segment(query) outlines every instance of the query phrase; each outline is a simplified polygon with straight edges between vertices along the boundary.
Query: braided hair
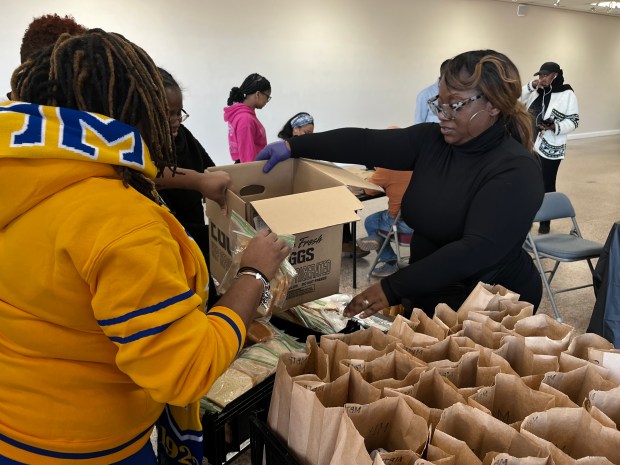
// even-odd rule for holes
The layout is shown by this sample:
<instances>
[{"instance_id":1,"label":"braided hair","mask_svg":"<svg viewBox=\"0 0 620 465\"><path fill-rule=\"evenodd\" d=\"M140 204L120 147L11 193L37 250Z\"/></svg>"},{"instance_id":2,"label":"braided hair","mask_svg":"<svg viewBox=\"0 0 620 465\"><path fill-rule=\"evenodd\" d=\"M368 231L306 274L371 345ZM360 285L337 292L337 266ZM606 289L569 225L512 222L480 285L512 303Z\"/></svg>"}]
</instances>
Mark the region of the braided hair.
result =
<instances>
[{"instance_id":1,"label":"braided hair","mask_svg":"<svg viewBox=\"0 0 620 465\"><path fill-rule=\"evenodd\" d=\"M247 96L257 92L265 92L271 90L270 82L264 77L257 73L253 73L244 80L240 87L233 87L230 92L227 102L229 106L235 103L240 103L244 101Z\"/></svg>"},{"instance_id":2,"label":"braided hair","mask_svg":"<svg viewBox=\"0 0 620 465\"><path fill-rule=\"evenodd\" d=\"M79 36L61 35L55 44L38 51L14 71L11 79L12 99L43 105L56 106L102 114L138 128L149 148L151 159L160 172L166 167L176 171L176 162L167 115L167 103L161 76L151 58L142 49L119 34L106 32L100 29L92 29ZM141 173L128 167L114 166L126 186L130 185L147 197L156 200L157 196L153 183Z\"/></svg>"}]
</instances>

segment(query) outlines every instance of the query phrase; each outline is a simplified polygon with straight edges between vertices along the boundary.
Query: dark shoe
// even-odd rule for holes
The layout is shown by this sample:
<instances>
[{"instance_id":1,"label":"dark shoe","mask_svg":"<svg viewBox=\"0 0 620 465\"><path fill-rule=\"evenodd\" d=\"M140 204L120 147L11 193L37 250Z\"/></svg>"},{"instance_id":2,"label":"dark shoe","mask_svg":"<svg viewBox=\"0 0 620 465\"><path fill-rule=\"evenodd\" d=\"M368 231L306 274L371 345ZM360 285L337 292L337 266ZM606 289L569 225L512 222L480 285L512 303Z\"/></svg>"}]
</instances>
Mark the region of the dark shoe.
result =
<instances>
[{"instance_id":1,"label":"dark shoe","mask_svg":"<svg viewBox=\"0 0 620 465\"><path fill-rule=\"evenodd\" d=\"M370 274L375 277L382 278L389 276L399 270L399 269L396 263L384 262L380 262Z\"/></svg>"},{"instance_id":2,"label":"dark shoe","mask_svg":"<svg viewBox=\"0 0 620 465\"><path fill-rule=\"evenodd\" d=\"M382 244L382 240L372 237L365 237L357 240L357 245L361 250L366 251L379 250Z\"/></svg>"},{"instance_id":3,"label":"dark shoe","mask_svg":"<svg viewBox=\"0 0 620 465\"><path fill-rule=\"evenodd\" d=\"M357 247L353 248L353 244L351 242L347 242L342 244L342 258L352 258L354 250L357 258L365 257L371 252L365 251L356 246Z\"/></svg>"},{"instance_id":4,"label":"dark shoe","mask_svg":"<svg viewBox=\"0 0 620 465\"><path fill-rule=\"evenodd\" d=\"M548 234L550 231L550 222L541 222L539 226L538 233L541 234Z\"/></svg>"}]
</instances>

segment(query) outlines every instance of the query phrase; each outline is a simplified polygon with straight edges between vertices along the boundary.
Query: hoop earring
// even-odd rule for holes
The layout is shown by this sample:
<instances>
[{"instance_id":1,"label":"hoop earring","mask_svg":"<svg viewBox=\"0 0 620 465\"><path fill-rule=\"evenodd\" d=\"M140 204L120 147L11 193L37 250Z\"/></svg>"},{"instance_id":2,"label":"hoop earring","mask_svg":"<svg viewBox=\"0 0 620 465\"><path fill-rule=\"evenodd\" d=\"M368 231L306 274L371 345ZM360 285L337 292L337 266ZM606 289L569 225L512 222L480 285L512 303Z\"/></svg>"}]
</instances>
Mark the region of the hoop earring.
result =
<instances>
[{"instance_id":1,"label":"hoop earring","mask_svg":"<svg viewBox=\"0 0 620 465\"><path fill-rule=\"evenodd\" d=\"M481 109L472 115L468 121L467 126L467 130L468 134L472 137L476 137L486 130L490 125L478 134L475 135L471 133L470 129L470 125L472 121L476 116L482 112L486 112L489 113L489 118L493 118L493 116L485 109Z\"/></svg>"},{"instance_id":2,"label":"hoop earring","mask_svg":"<svg viewBox=\"0 0 620 465\"><path fill-rule=\"evenodd\" d=\"M486 109L482 109L478 111L471 116L468 122L468 126L470 124L474 117L475 117L482 112L486 112L489 113L489 117L492 118L492 115Z\"/></svg>"}]
</instances>

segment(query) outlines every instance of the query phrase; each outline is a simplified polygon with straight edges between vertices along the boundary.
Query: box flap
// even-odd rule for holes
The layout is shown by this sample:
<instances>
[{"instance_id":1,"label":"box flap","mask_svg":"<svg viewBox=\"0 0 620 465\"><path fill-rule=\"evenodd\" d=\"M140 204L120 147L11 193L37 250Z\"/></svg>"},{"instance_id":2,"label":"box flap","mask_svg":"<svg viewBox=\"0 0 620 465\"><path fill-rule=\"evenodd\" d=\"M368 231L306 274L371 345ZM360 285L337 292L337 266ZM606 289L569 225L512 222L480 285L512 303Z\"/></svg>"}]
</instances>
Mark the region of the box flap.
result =
<instances>
[{"instance_id":1,"label":"box flap","mask_svg":"<svg viewBox=\"0 0 620 465\"><path fill-rule=\"evenodd\" d=\"M252 206L273 231L279 234L289 233L291 234L328 227L333 225L346 223L359 220L356 210L362 209L363 205L349 190L346 186L340 186L320 190L289 195L275 198L253 201Z\"/></svg>"},{"instance_id":2,"label":"box flap","mask_svg":"<svg viewBox=\"0 0 620 465\"><path fill-rule=\"evenodd\" d=\"M312 164L316 169L330 176L345 185L379 191L383 192L383 188L367 181L361 176L345 169L333 163L325 161L319 161L304 159L300 159L306 162Z\"/></svg>"},{"instance_id":3,"label":"box flap","mask_svg":"<svg viewBox=\"0 0 620 465\"><path fill-rule=\"evenodd\" d=\"M234 193L247 202L267 198L287 195L292 192L292 185L294 169L293 160L289 162L279 163L274 169L274 174L263 174L262 169L266 162L262 161L211 167L206 170L210 172L217 171L225 171L231 176L232 184L230 188Z\"/></svg>"}]
</instances>

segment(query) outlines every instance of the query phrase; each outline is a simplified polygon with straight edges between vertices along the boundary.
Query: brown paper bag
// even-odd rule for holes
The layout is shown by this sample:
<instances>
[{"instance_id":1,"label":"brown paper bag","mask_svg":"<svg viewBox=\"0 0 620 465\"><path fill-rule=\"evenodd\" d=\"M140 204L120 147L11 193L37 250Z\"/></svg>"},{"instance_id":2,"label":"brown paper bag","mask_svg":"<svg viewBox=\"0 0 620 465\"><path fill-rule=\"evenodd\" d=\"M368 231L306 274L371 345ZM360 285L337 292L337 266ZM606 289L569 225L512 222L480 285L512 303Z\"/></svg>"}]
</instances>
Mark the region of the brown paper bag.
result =
<instances>
[{"instance_id":1,"label":"brown paper bag","mask_svg":"<svg viewBox=\"0 0 620 465\"><path fill-rule=\"evenodd\" d=\"M501 321L502 325L509 330L514 329L515 324L522 319L526 318L533 315L533 305L526 302L505 300L500 303L500 308L505 307L506 316Z\"/></svg>"},{"instance_id":2,"label":"brown paper bag","mask_svg":"<svg viewBox=\"0 0 620 465\"><path fill-rule=\"evenodd\" d=\"M584 402L584 406L588 411L596 409L602 412L612 421L616 424L616 429L620 424L620 386L607 391L602 391L594 390L589 392L588 397Z\"/></svg>"},{"instance_id":3,"label":"brown paper bag","mask_svg":"<svg viewBox=\"0 0 620 465\"><path fill-rule=\"evenodd\" d=\"M620 385L620 350L615 349L605 350L590 348L588 351L588 360L592 362L597 366L600 366L606 370L607 370L607 374L606 378L615 383Z\"/></svg>"},{"instance_id":4,"label":"brown paper bag","mask_svg":"<svg viewBox=\"0 0 620 465\"><path fill-rule=\"evenodd\" d=\"M568 372L584 366L589 366L594 369L605 379L610 379L610 373L608 369L592 361L582 359L569 354L568 352L561 352L559 359L559 372Z\"/></svg>"},{"instance_id":5,"label":"brown paper bag","mask_svg":"<svg viewBox=\"0 0 620 465\"><path fill-rule=\"evenodd\" d=\"M530 349L526 347L524 338L521 336L507 336L502 340L502 344L499 349L495 350L495 353L501 356L508 361L513 369L521 376L526 376L546 373L550 371L557 371L559 367L558 357L552 356L534 354Z\"/></svg>"},{"instance_id":6,"label":"brown paper bag","mask_svg":"<svg viewBox=\"0 0 620 465\"><path fill-rule=\"evenodd\" d=\"M367 450L384 449L390 452L409 450L419 453L423 450L428 438L427 422L422 418L414 414L405 401L400 397L386 397L367 405L349 404L345 405L345 412L351 419L356 428L364 438Z\"/></svg>"},{"instance_id":7,"label":"brown paper bag","mask_svg":"<svg viewBox=\"0 0 620 465\"><path fill-rule=\"evenodd\" d=\"M392 337L385 334L380 330L374 327L370 327L370 328L357 331L352 333L346 334L336 333L338 334L321 335L320 346L326 350L323 343L326 341L338 340L343 342L347 345L363 345L370 346L376 349L381 350L394 342L399 342L397 338Z\"/></svg>"},{"instance_id":8,"label":"brown paper bag","mask_svg":"<svg viewBox=\"0 0 620 465\"><path fill-rule=\"evenodd\" d=\"M457 338L454 336L450 336L428 347L403 347L411 354L427 363L443 360L448 360L456 363L461 358L463 354L470 352L476 352L475 343L467 338Z\"/></svg>"},{"instance_id":9,"label":"brown paper bag","mask_svg":"<svg viewBox=\"0 0 620 465\"><path fill-rule=\"evenodd\" d=\"M371 458L373 458L373 465L415 465L420 458L420 456L413 451L403 450L402 451L392 452L381 452L375 451L370 454Z\"/></svg>"},{"instance_id":10,"label":"brown paper bag","mask_svg":"<svg viewBox=\"0 0 620 465\"><path fill-rule=\"evenodd\" d=\"M397 345L401 344L400 340L394 337L386 335L378 329L371 327L371 328L354 332L349 334L339 334L325 335L321 336L321 347L327 355L329 360L330 376L332 378L337 377L340 371L339 366L340 361L344 359L359 359L369 361L394 350Z\"/></svg>"},{"instance_id":11,"label":"brown paper bag","mask_svg":"<svg viewBox=\"0 0 620 465\"><path fill-rule=\"evenodd\" d=\"M427 425L430 425L431 409L427 405L420 401L408 395L398 391L398 388L392 388L388 387L383 389L382 392L382 397L402 397L412 411L418 416L422 418L426 421ZM410 389L412 386L407 387Z\"/></svg>"},{"instance_id":12,"label":"brown paper bag","mask_svg":"<svg viewBox=\"0 0 620 465\"><path fill-rule=\"evenodd\" d=\"M484 323L478 322L470 319L463 321L463 329L455 335L467 337L475 342L475 343L487 348L496 349L500 347L502 339L507 335L510 334L507 330L502 332L500 328L494 329L494 322L487 318Z\"/></svg>"},{"instance_id":13,"label":"brown paper bag","mask_svg":"<svg viewBox=\"0 0 620 465\"><path fill-rule=\"evenodd\" d=\"M588 348L595 348L603 350L613 349L613 344L602 337L593 333L586 333L581 335L575 336L569 345L567 353L576 357L586 360L588 359Z\"/></svg>"},{"instance_id":14,"label":"brown paper bag","mask_svg":"<svg viewBox=\"0 0 620 465\"><path fill-rule=\"evenodd\" d=\"M539 374L537 375L524 376L520 378L523 381L525 385L532 389L536 390L540 390L540 386L544 378L544 374Z\"/></svg>"},{"instance_id":15,"label":"brown paper bag","mask_svg":"<svg viewBox=\"0 0 620 465\"><path fill-rule=\"evenodd\" d=\"M553 444L559 449L575 459L591 456L600 456L605 457L613 463L620 463L620 431L605 427L592 418L584 408L554 408L543 412L537 412L530 415L523 420L521 429L529 432Z\"/></svg>"},{"instance_id":16,"label":"brown paper bag","mask_svg":"<svg viewBox=\"0 0 620 465\"><path fill-rule=\"evenodd\" d=\"M547 315L543 314L537 314L515 323L514 332L525 337L525 343L527 347L531 349L533 353L538 354L559 356L561 352L567 349L574 332L574 328L568 324L561 323Z\"/></svg>"},{"instance_id":17,"label":"brown paper bag","mask_svg":"<svg viewBox=\"0 0 620 465\"><path fill-rule=\"evenodd\" d=\"M329 381L328 360L323 350L318 347L315 336L308 336L306 343L306 353L290 353L281 355L277 367L267 421L268 425L274 433L285 443L287 442L289 427L291 397L294 377L301 375L309 375L316 381Z\"/></svg>"},{"instance_id":18,"label":"brown paper bag","mask_svg":"<svg viewBox=\"0 0 620 465\"><path fill-rule=\"evenodd\" d=\"M441 303L436 306L433 318L432 318L434 322L448 334L452 334L451 329L456 327L459 325L458 316L456 312L450 307L446 303Z\"/></svg>"},{"instance_id":19,"label":"brown paper bag","mask_svg":"<svg viewBox=\"0 0 620 465\"><path fill-rule=\"evenodd\" d=\"M615 388L617 384L604 379L595 369L589 366L584 366L566 373L556 372L550 372L545 375L542 383L550 386L565 394L574 402L578 405L582 405L583 401L591 390L600 390L605 391Z\"/></svg>"},{"instance_id":20,"label":"brown paper bag","mask_svg":"<svg viewBox=\"0 0 620 465\"><path fill-rule=\"evenodd\" d=\"M614 465L613 463L604 457L596 456L590 456L588 457L584 457L579 459L575 461L575 465Z\"/></svg>"},{"instance_id":21,"label":"brown paper bag","mask_svg":"<svg viewBox=\"0 0 620 465\"><path fill-rule=\"evenodd\" d=\"M476 381L476 386L492 386L495 381L495 376L499 373L503 373L517 375L510 365L507 360L497 354L490 349L480 346L477 347L479 354ZM539 379L542 381L542 374Z\"/></svg>"},{"instance_id":22,"label":"brown paper bag","mask_svg":"<svg viewBox=\"0 0 620 465\"><path fill-rule=\"evenodd\" d=\"M605 457L585 457L577 460L562 451L552 443L535 435L527 430L521 429L521 434L527 437L544 449L544 455L548 455L551 459L554 465L607 465L612 464Z\"/></svg>"},{"instance_id":23,"label":"brown paper bag","mask_svg":"<svg viewBox=\"0 0 620 465\"><path fill-rule=\"evenodd\" d=\"M455 456L447 452L432 444L428 444L426 454L428 460L425 464L444 465L457 465ZM422 462L419 461L414 464L417 465L422 465Z\"/></svg>"},{"instance_id":24,"label":"brown paper bag","mask_svg":"<svg viewBox=\"0 0 620 465\"><path fill-rule=\"evenodd\" d=\"M366 382L357 371L351 370L330 383L326 383L313 391L306 389L303 381L294 383L293 388L291 402L288 444L290 450L306 464L318 464L323 465L329 463L336 446L335 442L340 425L340 417L344 411L343 407L348 402L355 402L361 404L372 403L380 398L381 392Z\"/></svg>"},{"instance_id":25,"label":"brown paper bag","mask_svg":"<svg viewBox=\"0 0 620 465\"><path fill-rule=\"evenodd\" d=\"M472 407L460 403L453 405L445 410L436 429L445 433L457 439L464 441L481 461L489 452L505 452L516 457L539 456L544 452L541 447L509 426L489 415Z\"/></svg>"},{"instance_id":26,"label":"brown paper bag","mask_svg":"<svg viewBox=\"0 0 620 465\"><path fill-rule=\"evenodd\" d=\"M441 450L455 458L455 464L462 465L481 465L482 462L464 441L457 439L442 431L436 429L433 433L431 444Z\"/></svg>"},{"instance_id":27,"label":"brown paper bag","mask_svg":"<svg viewBox=\"0 0 620 465\"><path fill-rule=\"evenodd\" d=\"M426 368L427 364L404 350L396 350L369 361L354 359L344 359L340 361L339 368L339 375L347 371L351 367L360 372L363 378L370 383L382 380L402 380L415 368Z\"/></svg>"},{"instance_id":28,"label":"brown paper bag","mask_svg":"<svg viewBox=\"0 0 620 465\"><path fill-rule=\"evenodd\" d=\"M497 308L490 308L489 306L481 313L494 312L493 319L503 324L506 319L510 317L514 318L516 321L533 315L533 304L523 301L508 299L499 299Z\"/></svg>"},{"instance_id":29,"label":"brown paper bag","mask_svg":"<svg viewBox=\"0 0 620 465\"><path fill-rule=\"evenodd\" d=\"M302 465L317 465L324 462L322 458L331 456L336 446L335 441L340 425L341 418L344 414L344 406L324 406L314 392L305 388L295 382L292 390L290 429L288 436L288 449ZM337 390L343 392L345 397L348 390L349 373L326 385L330 387L333 391Z\"/></svg>"},{"instance_id":30,"label":"brown paper bag","mask_svg":"<svg viewBox=\"0 0 620 465\"><path fill-rule=\"evenodd\" d=\"M447 329L442 325L440 325L431 318L422 310L418 308L414 308L410 319L415 326L416 332L436 338L438 340L443 340L447 335Z\"/></svg>"},{"instance_id":31,"label":"brown paper bag","mask_svg":"<svg viewBox=\"0 0 620 465\"><path fill-rule=\"evenodd\" d=\"M480 389L477 393L467 399L470 405L480 404L488 409L494 417L518 430L520 422L526 417L534 412L547 410L555 406L555 397L529 388L518 376L499 373L496 378L494 386Z\"/></svg>"},{"instance_id":32,"label":"brown paper bag","mask_svg":"<svg viewBox=\"0 0 620 465\"><path fill-rule=\"evenodd\" d=\"M424 347L436 343L439 339L422 333L416 332L415 328L417 325L413 321L405 319L402 315L397 316L388 330L387 334L390 336L396 337L401 340L405 346L416 347L414 346Z\"/></svg>"},{"instance_id":33,"label":"brown paper bag","mask_svg":"<svg viewBox=\"0 0 620 465\"><path fill-rule=\"evenodd\" d=\"M437 370L433 368L421 374L419 382L410 388L395 389L401 393L410 396L420 401L430 408L430 414L429 421L434 426L439 422L442 411L455 403L465 403L466 399L462 395L458 393L454 385L440 375Z\"/></svg>"},{"instance_id":34,"label":"brown paper bag","mask_svg":"<svg viewBox=\"0 0 620 465\"><path fill-rule=\"evenodd\" d=\"M518 294L514 293L499 285L493 286L479 282L457 311L458 321L461 322L467 319L467 316L470 311L485 311L495 296L498 302L500 298L517 301L519 296Z\"/></svg>"},{"instance_id":35,"label":"brown paper bag","mask_svg":"<svg viewBox=\"0 0 620 465\"><path fill-rule=\"evenodd\" d=\"M372 465L372 461L366 449L364 439L358 431L350 418L346 415L342 415L338 431L335 442L336 446L328 465Z\"/></svg>"},{"instance_id":36,"label":"brown paper bag","mask_svg":"<svg viewBox=\"0 0 620 465\"><path fill-rule=\"evenodd\" d=\"M398 304L393 306L387 307L379 311L383 314L383 315L391 319L393 319L398 316L403 314L404 312L404 307L402 304Z\"/></svg>"},{"instance_id":37,"label":"brown paper bag","mask_svg":"<svg viewBox=\"0 0 620 465\"><path fill-rule=\"evenodd\" d=\"M439 374L450 381L456 388L476 387L477 375L477 370L479 358L479 353L477 351L465 353L456 363L449 360L444 360L428 363L428 368L436 368Z\"/></svg>"},{"instance_id":38,"label":"brown paper bag","mask_svg":"<svg viewBox=\"0 0 620 465\"><path fill-rule=\"evenodd\" d=\"M495 456L490 463L490 465L555 465L553 461L550 457L523 457L521 458L513 457L508 454L504 453L500 453ZM483 465L487 465L487 464L483 462Z\"/></svg>"},{"instance_id":39,"label":"brown paper bag","mask_svg":"<svg viewBox=\"0 0 620 465\"><path fill-rule=\"evenodd\" d=\"M595 420L602 425L606 427L614 429L618 429L616 423L603 412L595 407L586 408L587 398L584 402L584 407Z\"/></svg>"},{"instance_id":40,"label":"brown paper bag","mask_svg":"<svg viewBox=\"0 0 620 465\"><path fill-rule=\"evenodd\" d=\"M538 390L543 393L549 394L555 397L555 407L570 408L576 408L580 406L571 400L569 396L555 388L541 381L541 383Z\"/></svg>"},{"instance_id":41,"label":"brown paper bag","mask_svg":"<svg viewBox=\"0 0 620 465\"><path fill-rule=\"evenodd\" d=\"M402 380L388 379L384 379L375 381L371 383L372 386L382 391L389 388L392 389L406 388L414 385L418 382L421 375L428 370L428 367L419 367L411 370Z\"/></svg>"},{"instance_id":42,"label":"brown paper bag","mask_svg":"<svg viewBox=\"0 0 620 465\"><path fill-rule=\"evenodd\" d=\"M506 329L501 323L492 319L488 312L470 312L466 321L474 321L482 324L491 329L491 331L498 332L510 333L512 332Z\"/></svg>"}]
</instances>

